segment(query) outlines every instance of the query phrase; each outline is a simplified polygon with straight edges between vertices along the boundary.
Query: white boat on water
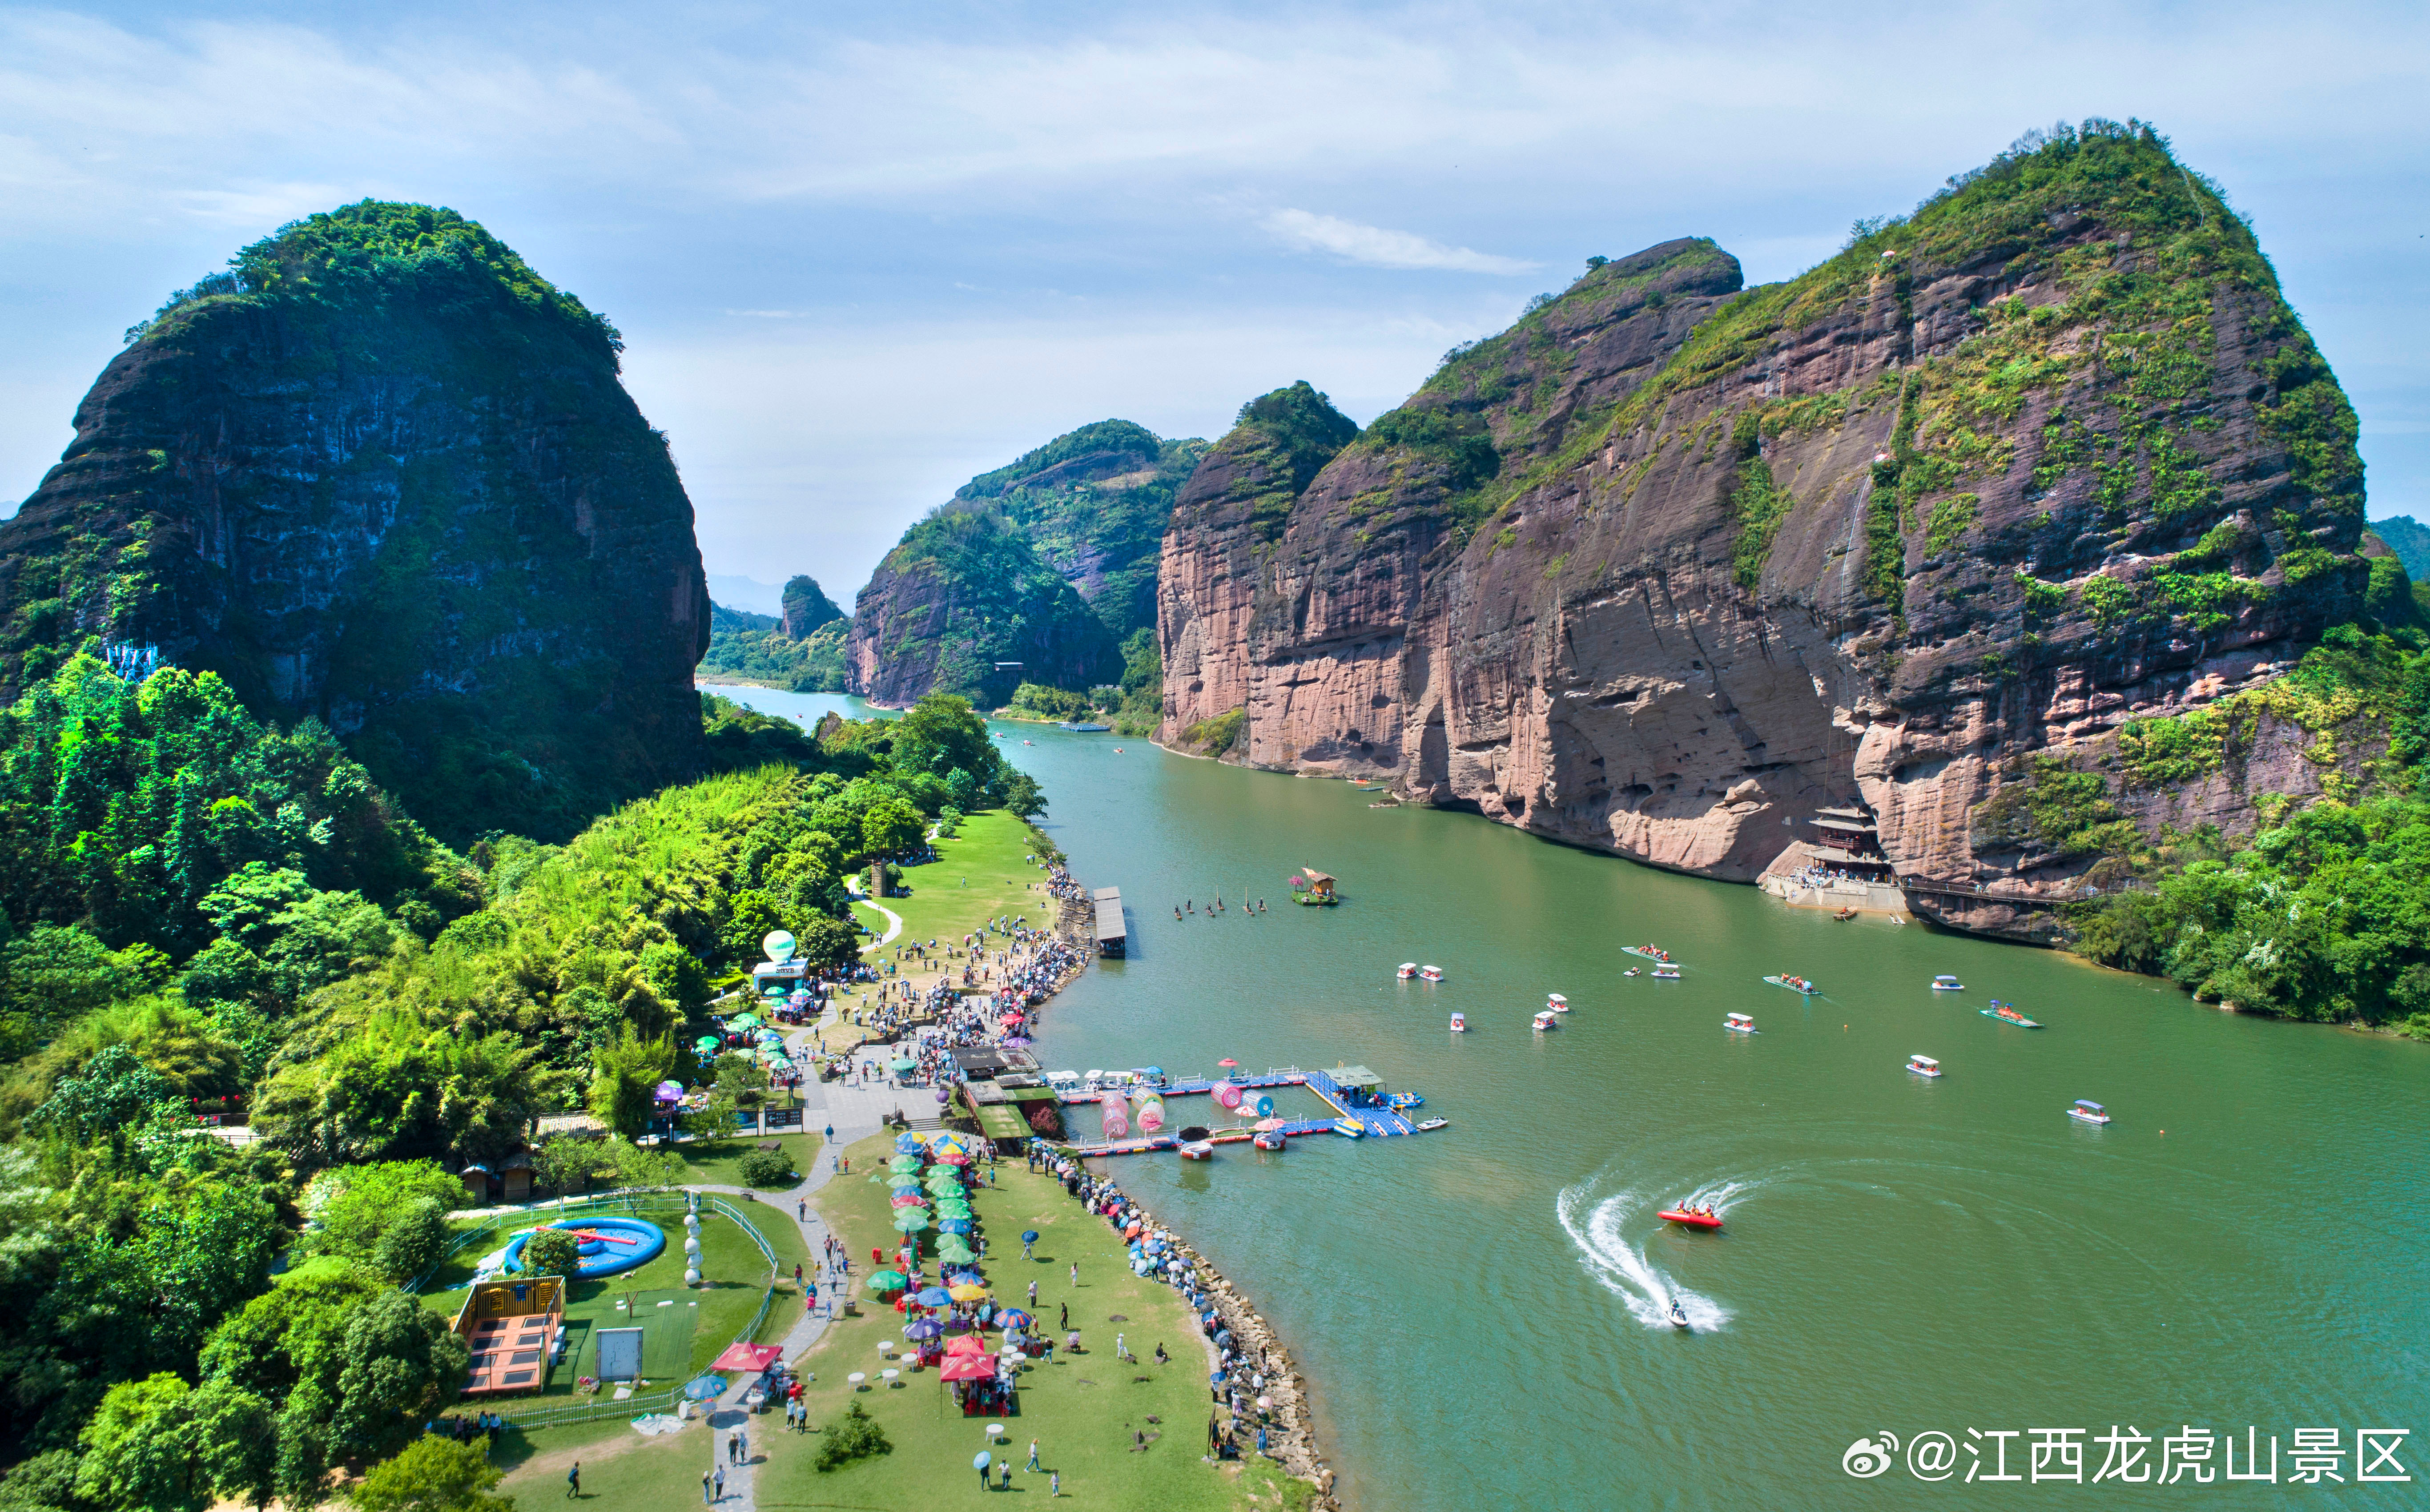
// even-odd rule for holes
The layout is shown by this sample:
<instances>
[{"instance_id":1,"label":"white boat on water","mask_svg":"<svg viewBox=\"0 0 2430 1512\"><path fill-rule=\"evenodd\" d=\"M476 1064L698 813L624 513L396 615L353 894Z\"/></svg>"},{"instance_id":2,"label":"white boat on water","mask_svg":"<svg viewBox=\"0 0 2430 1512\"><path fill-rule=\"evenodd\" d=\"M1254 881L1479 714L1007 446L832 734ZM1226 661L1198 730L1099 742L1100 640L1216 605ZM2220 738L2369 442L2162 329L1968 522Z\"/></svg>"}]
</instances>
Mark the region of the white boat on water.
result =
<instances>
[{"instance_id":1,"label":"white boat on water","mask_svg":"<svg viewBox=\"0 0 2430 1512\"><path fill-rule=\"evenodd\" d=\"M1440 982L1443 978L1443 972L1440 967L1430 964L1421 967L1419 974L1422 979L1428 982Z\"/></svg>"},{"instance_id":2,"label":"white boat on water","mask_svg":"<svg viewBox=\"0 0 2430 1512\"><path fill-rule=\"evenodd\" d=\"M1677 968L1665 966L1655 969L1651 974L1655 980L1679 980L1682 974Z\"/></svg>"},{"instance_id":3,"label":"white boat on water","mask_svg":"<svg viewBox=\"0 0 2430 1512\"><path fill-rule=\"evenodd\" d=\"M1550 1009L1535 1013L1532 1026L1536 1032L1544 1032L1557 1027L1558 1020Z\"/></svg>"},{"instance_id":4,"label":"white boat on water","mask_svg":"<svg viewBox=\"0 0 2430 1512\"><path fill-rule=\"evenodd\" d=\"M1446 1127L1449 1120L1440 1117L1435 1117L1421 1122L1414 1126L1418 1132L1435 1132Z\"/></svg>"},{"instance_id":5,"label":"white boat on water","mask_svg":"<svg viewBox=\"0 0 2430 1512\"><path fill-rule=\"evenodd\" d=\"M1725 1028L1728 1032L1750 1034L1756 1032L1751 1016L1743 1013L1729 1013L1725 1019Z\"/></svg>"},{"instance_id":6,"label":"white boat on water","mask_svg":"<svg viewBox=\"0 0 2430 1512\"><path fill-rule=\"evenodd\" d=\"M1939 1062L1935 1058L1918 1054L1911 1055L1906 1067L1909 1072L1930 1078L1938 1078L1942 1075Z\"/></svg>"},{"instance_id":7,"label":"white boat on water","mask_svg":"<svg viewBox=\"0 0 2430 1512\"><path fill-rule=\"evenodd\" d=\"M1965 989L1955 975L1943 974L1935 976L1931 984L1931 989L1937 991L1961 991Z\"/></svg>"},{"instance_id":8,"label":"white boat on water","mask_svg":"<svg viewBox=\"0 0 2430 1512\"><path fill-rule=\"evenodd\" d=\"M1548 1005L1557 1011L1567 1011L1568 1000L1564 995L1557 993L1550 993L1548 997Z\"/></svg>"},{"instance_id":9,"label":"white boat on water","mask_svg":"<svg viewBox=\"0 0 2430 1512\"><path fill-rule=\"evenodd\" d=\"M2112 1121L2101 1105L2088 1100L2079 1099L2067 1110L2070 1117L2082 1122L2104 1126Z\"/></svg>"},{"instance_id":10,"label":"white boat on water","mask_svg":"<svg viewBox=\"0 0 2430 1512\"><path fill-rule=\"evenodd\" d=\"M1211 1159L1214 1153L1214 1146L1209 1140L1196 1140L1180 1144L1178 1150L1183 1159L1205 1160Z\"/></svg>"},{"instance_id":11,"label":"white boat on water","mask_svg":"<svg viewBox=\"0 0 2430 1512\"><path fill-rule=\"evenodd\" d=\"M1401 980L1406 980L1414 978L1418 973L1419 969L1417 963L1409 962L1401 964L1396 970L1396 977Z\"/></svg>"},{"instance_id":12,"label":"white boat on water","mask_svg":"<svg viewBox=\"0 0 2430 1512\"><path fill-rule=\"evenodd\" d=\"M1455 1011L1451 1016L1449 1023L1450 1032L1462 1033L1468 1031L1463 1013Z\"/></svg>"}]
</instances>

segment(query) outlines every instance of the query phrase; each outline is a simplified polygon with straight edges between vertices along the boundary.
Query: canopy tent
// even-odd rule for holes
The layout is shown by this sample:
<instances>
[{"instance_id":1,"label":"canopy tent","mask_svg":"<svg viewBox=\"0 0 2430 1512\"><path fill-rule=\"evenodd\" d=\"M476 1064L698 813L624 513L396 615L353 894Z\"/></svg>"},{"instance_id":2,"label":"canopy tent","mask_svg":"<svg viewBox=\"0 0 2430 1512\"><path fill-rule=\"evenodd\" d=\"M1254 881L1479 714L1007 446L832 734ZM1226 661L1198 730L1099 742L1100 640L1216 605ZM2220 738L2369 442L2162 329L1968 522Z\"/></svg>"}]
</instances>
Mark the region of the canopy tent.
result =
<instances>
[{"instance_id":1,"label":"canopy tent","mask_svg":"<svg viewBox=\"0 0 2430 1512\"><path fill-rule=\"evenodd\" d=\"M996 1372L996 1367L991 1357L984 1355L961 1355L946 1358L940 1371L940 1379L948 1382L984 1380L992 1378Z\"/></svg>"},{"instance_id":2,"label":"canopy tent","mask_svg":"<svg viewBox=\"0 0 2430 1512\"><path fill-rule=\"evenodd\" d=\"M949 1356L973 1355L983 1355L990 1353L987 1343L975 1335L964 1335L952 1339L945 1347L944 1353Z\"/></svg>"},{"instance_id":3,"label":"canopy tent","mask_svg":"<svg viewBox=\"0 0 2430 1512\"><path fill-rule=\"evenodd\" d=\"M711 1371L730 1371L756 1374L766 1371L783 1353L782 1345L758 1345L738 1342L729 1346L710 1366Z\"/></svg>"}]
</instances>

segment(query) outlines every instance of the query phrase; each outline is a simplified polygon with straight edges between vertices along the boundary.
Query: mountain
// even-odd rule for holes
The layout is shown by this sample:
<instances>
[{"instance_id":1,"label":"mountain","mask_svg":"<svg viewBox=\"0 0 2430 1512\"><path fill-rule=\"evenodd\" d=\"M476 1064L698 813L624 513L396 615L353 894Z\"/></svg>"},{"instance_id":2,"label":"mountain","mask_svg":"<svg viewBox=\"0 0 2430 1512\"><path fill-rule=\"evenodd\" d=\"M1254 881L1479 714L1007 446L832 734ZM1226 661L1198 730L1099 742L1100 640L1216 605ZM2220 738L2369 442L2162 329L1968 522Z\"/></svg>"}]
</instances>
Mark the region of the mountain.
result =
<instances>
[{"instance_id":1,"label":"mountain","mask_svg":"<svg viewBox=\"0 0 2430 1512\"><path fill-rule=\"evenodd\" d=\"M1024 681L1074 691L1117 680L1124 670L1120 642L1155 623L1163 536L1177 492L1207 448L1200 439L1166 440L1127 420L1087 424L962 486L948 503L913 526L857 597L848 656L854 690L882 703L907 703L932 690L963 693L992 706L1003 704Z\"/></svg>"},{"instance_id":2,"label":"mountain","mask_svg":"<svg viewBox=\"0 0 2430 1512\"><path fill-rule=\"evenodd\" d=\"M809 576L797 574L783 587L780 602L782 616L754 613L716 604L712 606L712 635L697 672L711 680L739 681L805 692L843 691L847 686L843 646L851 623Z\"/></svg>"},{"instance_id":3,"label":"mountain","mask_svg":"<svg viewBox=\"0 0 2430 1512\"><path fill-rule=\"evenodd\" d=\"M692 773L701 758L701 720L690 675L710 629L691 509L667 448L620 385L617 331L452 209L366 201L295 223L244 251L137 327L76 410L75 441L17 515L0 525L0 684L12 698L89 644L125 666L158 660L220 674L258 716L319 719L435 833L458 840L498 827L559 838L612 804Z\"/></svg>"},{"instance_id":4,"label":"mountain","mask_svg":"<svg viewBox=\"0 0 2430 1512\"><path fill-rule=\"evenodd\" d=\"M2056 900L2120 874L2129 839L2202 828L2250 835L2268 806L2352 785L2385 735L2323 742L2323 722L2360 706L2286 691L2288 674L2332 626L2411 621L2411 594L2394 559L2366 559L2355 416L2242 221L2146 126L2091 123L2029 138L1896 221L1865 224L1831 260L1790 281L1747 290L1736 260L1708 240L1673 241L1589 270L1500 335L1456 349L1419 391L1304 477L1322 446L1290 450L1251 418L1215 445L1183 490L1163 544L1164 739L1261 766L1389 776L1406 795L1688 872L1747 880L1773 863L1823 806L1857 806L1878 824L1880 843L1921 911L1982 931L2049 939Z\"/></svg>"},{"instance_id":5,"label":"mountain","mask_svg":"<svg viewBox=\"0 0 2430 1512\"><path fill-rule=\"evenodd\" d=\"M846 618L842 609L825 595L815 580L806 575L795 575L786 584L782 595L782 631L789 640L805 640L821 627Z\"/></svg>"},{"instance_id":6,"label":"mountain","mask_svg":"<svg viewBox=\"0 0 2430 1512\"><path fill-rule=\"evenodd\" d=\"M983 707L1001 706L1024 681L1075 690L1117 679L1123 665L1115 637L1076 590L1041 557L1026 534L995 505L943 505L910 528L859 592L845 649L850 690L880 705L906 706L933 691L963 695Z\"/></svg>"},{"instance_id":7,"label":"mountain","mask_svg":"<svg viewBox=\"0 0 2430 1512\"><path fill-rule=\"evenodd\" d=\"M739 575L710 573L706 578L707 591L714 602L751 613L774 617L781 614L781 587Z\"/></svg>"},{"instance_id":8,"label":"mountain","mask_svg":"<svg viewBox=\"0 0 2430 1512\"><path fill-rule=\"evenodd\" d=\"M2418 580L2430 579L2430 529L2409 516L2393 516L2370 523L2369 528L2393 551L2410 576Z\"/></svg>"}]
</instances>

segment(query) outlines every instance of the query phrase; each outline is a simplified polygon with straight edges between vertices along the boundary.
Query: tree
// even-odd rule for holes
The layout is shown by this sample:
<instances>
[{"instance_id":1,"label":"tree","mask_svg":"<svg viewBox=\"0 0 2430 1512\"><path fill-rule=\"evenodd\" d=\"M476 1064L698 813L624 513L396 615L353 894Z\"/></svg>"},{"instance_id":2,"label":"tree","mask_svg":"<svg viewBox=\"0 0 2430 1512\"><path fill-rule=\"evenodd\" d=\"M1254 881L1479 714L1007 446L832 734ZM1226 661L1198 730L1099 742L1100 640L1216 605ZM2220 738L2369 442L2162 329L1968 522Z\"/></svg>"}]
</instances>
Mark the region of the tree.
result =
<instances>
[{"instance_id":1,"label":"tree","mask_svg":"<svg viewBox=\"0 0 2430 1512\"><path fill-rule=\"evenodd\" d=\"M616 1044L603 1047L594 1057L594 1073L588 1100L590 1113L627 1140L645 1133L655 1109L655 1089L674 1067L676 1049L671 1037L653 1040L642 1040L628 1025Z\"/></svg>"},{"instance_id":2,"label":"tree","mask_svg":"<svg viewBox=\"0 0 2430 1512\"><path fill-rule=\"evenodd\" d=\"M50 1097L26 1122L34 1127L54 1131L80 1145L105 1138L120 1142L171 1097L167 1081L123 1045L113 1045L94 1055L78 1074L61 1079Z\"/></svg>"},{"instance_id":3,"label":"tree","mask_svg":"<svg viewBox=\"0 0 2430 1512\"><path fill-rule=\"evenodd\" d=\"M393 1457L374 1467L349 1498L359 1512L511 1512L514 1499L489 1494L502 1482L503 1472L488 1463L485 1447L479 1442L460 1442L433 1436L417 1439Z\"/></svg>"},{"instance_id":4,"label":"tree","mask_svg":"<svg viewBox=\"0 0 2430 1512\"><path fill-rule=\"evenodd\" d=\"M579 1242L572 1233L555 1227L542 1227L533 1232L525 1240L520 1257L520 1273L526 1275L551 1275L572 1278L577 1274L579 1260Z\"/></svg>"},{"instance_id":5,"label":"tree","mask_svg":"<svg viewBox=\"0 0 2430 1512\"><path fill-rule=\"evenodd\" d=\"M320 1225L311 1244L317 1253L360 1259L372 1259L390 1226L425 1201L440 1215L464 1205L466 1192L462 1183L431 1160L383 1162L341 1168L315 1176L303 1198L304 1210Z\"/></svg>"},{"instance_id":6,"label":"tree","mask_svg":"<svg viewBox=\"0 0 2430 1512\"><path fill-rule=\"evenodd\" d=\"M736 1131L737 1098L732 1091L721 1087L712 1090L702 1105L683 1116L681 1122L684 1131L705 1143L717 1143L731 1138Z\"/></svg>"},{"instance_id":7,"label":"tree","mask_svg":"<svg viewBox=\"0 0 2430 1512\"><path fill-rule=\"evenodd\" d=\"M854 964L859 957L859 939L856 927L840 920L821 916L807 920L796 933L798 957L816 967L840 967Z\"/></svg>"},{"instance_id":8,"label":"tree","mask_svg":"<svg viewBox=\"0 0 2430 1512\"><path fill-rule=\"evenodd\" d=\"M198 1390L172 1372L158 1372L145 1379L112 1386L79 1438L83 1453L75 1487L79 1499L117 1512L202 1512L220 1492L265 1501L270 1459L263 1451L272 1417L268 1403L225 1382L208 1383Z\"/></svg>"},{"instance_id":9,"label":"tree","mask_svg":"<svg viewBox=\"0 0 2430 1512\"><path fill-rule=\"evenodd\" d=\"M720 947L726 959L741 967L762 960L762 942L768 934L785 927L784 917L774 898L758 889L747 889L734 895L725 925L720 931Z\"/></svg>"},{"instance_id":10,"label":"tree","mask_svg":"<svg viewBox=\"0 0 2430 1512\"><path fill-rule=\"evenodd\" d=\"M764 1150L755 1148L744 1155L739 1164L739 1172L745 1185L765 1188L773 1188L791 1185L793 1179L792 1161L782 1150Z\"/></svg>"},{"instance_id":11,"label":"tree","mask_svg":"<svg viewBox=\"0 0 2430 1512\"><path fill-rule=\"evenodd\" d=\"M924 833L924 822L919 810L902 800L889 797L880 799L871 806L863 817L861 828L864 846L871 855L896 856L910 852L919 845Z\"/></svg>"},{"instance_id":12,"label":"tree","mask_svg":"<svg viewBox=\"0 0 2430 1512\"><path fill-rule=\"evenodd\" d=\"M1005 808L1018 818L1030 819L1045 813L1047 806L1042 790L1034 777L1024 772L1007 771L1000 785Z\"/></svg>"},{"instance_id":13,"label":"tree","mask_svg":"<svg viewBox=\"0 0 2430 1512\"><path fill-rule=\"evenodd\" d=\"M450 1234L441 1203L426 1196L408 1203L381 1235L373 1254L374 1266L398 1285L408 1285L434 1267L443 1254Z\"/></svg>"},{"instance_id":14,"label":"tree","mask_svg":"<svg viewBox=\"0 0 2430 1512\"><path fill-rule=\"evenodd\" d=\"M547 1191L559 1196L571 1194L603 1169L604 1151L597 1140L560 1134L542 1142L533 1152L534 1176Z\"/></svg>"}]
</instances>

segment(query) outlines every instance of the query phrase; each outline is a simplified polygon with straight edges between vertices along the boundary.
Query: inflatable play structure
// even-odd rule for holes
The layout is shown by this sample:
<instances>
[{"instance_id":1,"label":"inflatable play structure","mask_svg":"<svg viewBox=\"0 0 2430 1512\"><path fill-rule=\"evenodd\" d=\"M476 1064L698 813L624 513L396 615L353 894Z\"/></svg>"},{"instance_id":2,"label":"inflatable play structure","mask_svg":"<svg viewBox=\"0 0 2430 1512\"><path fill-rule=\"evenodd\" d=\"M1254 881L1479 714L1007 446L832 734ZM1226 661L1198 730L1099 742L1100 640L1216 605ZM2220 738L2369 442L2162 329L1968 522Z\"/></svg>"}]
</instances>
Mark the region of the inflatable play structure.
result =
<instances>
[{"instance_id":1,"label":"inflatable play structure","mask_svg":"<svg viewBox=\"0 0 2430 1512\"><path fill-rule=\"evenodd\" d=\"M588 1219L571 1219L547 1226L570 1232L576 1237L578 1254L577 1279L595 1279L632 1270L657 1257L666 1248L666 1233L653 1221L628 1216L603 1216ZM520 1273L522 1251L530 1236L527 1232L513 1238L506 1249L507 1269Z\"/></svg>"}]
</instances>

